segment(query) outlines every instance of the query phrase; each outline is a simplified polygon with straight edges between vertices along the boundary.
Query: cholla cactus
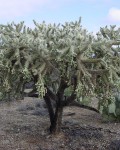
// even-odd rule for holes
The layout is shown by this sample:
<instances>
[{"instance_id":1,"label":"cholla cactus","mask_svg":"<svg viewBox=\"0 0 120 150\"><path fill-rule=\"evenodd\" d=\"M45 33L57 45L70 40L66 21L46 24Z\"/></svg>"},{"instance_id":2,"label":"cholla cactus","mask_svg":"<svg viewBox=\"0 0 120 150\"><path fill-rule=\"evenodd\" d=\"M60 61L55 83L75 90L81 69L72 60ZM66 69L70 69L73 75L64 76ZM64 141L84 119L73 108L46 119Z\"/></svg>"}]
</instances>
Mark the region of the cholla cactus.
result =
<instances>
[{"instance_id":1,"label":"cholla cactus","mask_svg":"<svg viewBox=\"0 0 120 150\"><path fill-rule=\"evenodd\" d=\"M48 24L48 25L44 22L40 24L33 21L36 26L34 30L26 27L23 22L17 25L14 23L6 25L0 25L0 58L2 58L0 61L0 69L5 71L1 71L0 76L2 84L9 79L9 92L16 91L15 94L19 90L23 92L24 84L29 80L34 80L39 96L43 97L44 99L48 98L52 99L61 107L71 104L74 101L82 97L90 97L91 95L98 96L100 100L99 105L99 109L103 114L106 107L107 113L112 112L111 111L115 102L112 94L112 90L120 87L120 79L119 75L120 71L120 59L119 55L120 35L120 29L115 29L115 26L101 28L96 37L89 33L80 25L81 19L79 21L67 23L67 21L64 25ZM17 91L14 88L16 82L21 84ZM3 90L5 91L6 86ZM115 111L113 110L113 111L115 115Z\"/></svg>"}]
</instances>

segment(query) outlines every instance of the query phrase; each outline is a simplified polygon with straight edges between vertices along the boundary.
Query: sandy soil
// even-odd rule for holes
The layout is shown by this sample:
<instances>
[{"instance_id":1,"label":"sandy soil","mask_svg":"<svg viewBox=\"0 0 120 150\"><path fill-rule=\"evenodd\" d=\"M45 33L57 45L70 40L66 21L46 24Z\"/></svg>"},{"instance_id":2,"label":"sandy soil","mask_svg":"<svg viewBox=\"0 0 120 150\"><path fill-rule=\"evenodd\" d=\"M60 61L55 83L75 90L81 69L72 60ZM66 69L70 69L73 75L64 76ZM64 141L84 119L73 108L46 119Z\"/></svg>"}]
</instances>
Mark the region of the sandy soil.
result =
<instances>
[{"instance_id":1,"label":"sandy soil","mask_svg":"<svg viewBox=\"0 0 120 150\"><path fill-rule=\"evenodd\" d=\"M104 123L100 115L94 112L80 108L72 107L68 107L64 109L63 121L62 132L60 135L55 136L51 136L48 129L49 127L49 120L47 110L43 101L38 99L28 97L23 100L8 102L0 102L0 150L120 150L120 123Z\"/></svg>"}]
</instances>

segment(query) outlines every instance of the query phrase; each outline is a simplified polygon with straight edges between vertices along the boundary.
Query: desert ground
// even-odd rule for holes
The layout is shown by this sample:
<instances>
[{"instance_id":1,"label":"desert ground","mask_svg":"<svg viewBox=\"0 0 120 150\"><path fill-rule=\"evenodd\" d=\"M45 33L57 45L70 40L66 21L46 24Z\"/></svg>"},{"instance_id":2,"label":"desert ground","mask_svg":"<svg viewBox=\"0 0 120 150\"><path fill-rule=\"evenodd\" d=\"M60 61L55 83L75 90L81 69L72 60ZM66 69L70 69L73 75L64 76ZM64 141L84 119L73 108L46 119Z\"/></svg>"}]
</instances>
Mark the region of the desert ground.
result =
<instances>
[{"instance_id":1,"label":"desert ground","mask_svg":"<svg viewBox=\"0 0 120 150\"><path fill-rule=\"evenodd\" d=\"M62 132L58 135L50 135L49 130L49 126L50 124L47 109L44 101L37 98L26 97L22 100L6 102L0 102L0 150L120 150L120 123L114 122L103 122L101 115L95 112L75 107L67 107L64 109L62 127Z\"/></svg>"}]
</instances>

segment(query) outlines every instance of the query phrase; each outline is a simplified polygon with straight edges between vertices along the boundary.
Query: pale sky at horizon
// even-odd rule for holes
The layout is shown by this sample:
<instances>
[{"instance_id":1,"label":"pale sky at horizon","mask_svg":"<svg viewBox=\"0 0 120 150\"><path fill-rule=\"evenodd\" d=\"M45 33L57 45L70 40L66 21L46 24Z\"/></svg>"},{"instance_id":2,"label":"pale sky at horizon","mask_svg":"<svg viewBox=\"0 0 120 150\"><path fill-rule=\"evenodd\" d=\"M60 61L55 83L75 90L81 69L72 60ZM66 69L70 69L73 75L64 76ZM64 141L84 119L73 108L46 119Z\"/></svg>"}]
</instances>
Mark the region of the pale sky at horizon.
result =
<instances>
[{"instance_id":1,"label":"pale sky at horizon","mask_svg":"<svg viewBox=\"0 0 120 150\"><path fill-rule=\"evenodd\" d=\"M114 24L120 27L120 0L57 0L59 1L51 0L8 0L0 0L0 24L3 24L10 23L13 21L17 23L21 22L19 21L24 21L27 26L33 27L34 25L32 19L36 20L40 24L43 20L47 23L61 23L78 20L80 16L82 17L82 21L81 25L89 31L91 32L95 32L99 31L99 28L108 25L109 27L110 23L112 25Z\"/></svg>"}]
</instances>

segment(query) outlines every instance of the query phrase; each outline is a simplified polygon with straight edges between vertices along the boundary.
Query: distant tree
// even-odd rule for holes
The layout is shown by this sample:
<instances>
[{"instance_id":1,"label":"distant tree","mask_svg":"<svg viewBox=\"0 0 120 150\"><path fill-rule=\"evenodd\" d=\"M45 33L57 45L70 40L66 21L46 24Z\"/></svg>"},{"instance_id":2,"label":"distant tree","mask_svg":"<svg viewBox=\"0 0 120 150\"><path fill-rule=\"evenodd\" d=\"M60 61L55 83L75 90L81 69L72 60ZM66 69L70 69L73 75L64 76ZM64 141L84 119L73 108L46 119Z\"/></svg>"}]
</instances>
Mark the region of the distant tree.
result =
<instances>
[{"instance_id":1,"label":"distant tree","mask_svg":"<svg viewBox=\"0 0 120 150\"><path fill-rule=\"evenodd\" d=\"M64 107L72 105L81 106L78 102L79 99L86 97L90 98L92 96L96 96L99 100L99 111L103 114L108 114L113 113L116 117L116 106L114 94L113 89L119 89L120 85L120 59L119 55L120 47L120 29L115 30L115 26L110 26L110 28L105 27L100 29L96 36L88 32L80 26L81 18L79 21L67 23L67 21L64 25L48 24L48 25L44 22L39 24L34 21L35 26L36 25L35 29L26 28L23 21L22 23L16 25L14 22L10 24L4 25L0 25L0 71L0 80L1 84L0 89L2 98L6 97L9 98L13 97L17 99L18 97L23 96L24 89L26 82L34 81L34 86L33 91L29 94L30 96L37 91L40 97L44 99L47 105L48 110L50 118L50 129L51 133L59 133L61 129L62 117ZM84 106L89 109L97 111L93 108L88 107ZM52 102L55 102L55 108L53 108Z\"/></svg>"}]
</instances>

